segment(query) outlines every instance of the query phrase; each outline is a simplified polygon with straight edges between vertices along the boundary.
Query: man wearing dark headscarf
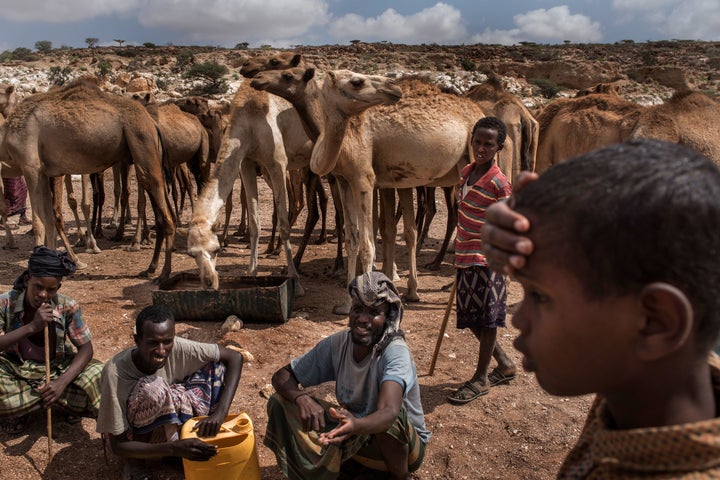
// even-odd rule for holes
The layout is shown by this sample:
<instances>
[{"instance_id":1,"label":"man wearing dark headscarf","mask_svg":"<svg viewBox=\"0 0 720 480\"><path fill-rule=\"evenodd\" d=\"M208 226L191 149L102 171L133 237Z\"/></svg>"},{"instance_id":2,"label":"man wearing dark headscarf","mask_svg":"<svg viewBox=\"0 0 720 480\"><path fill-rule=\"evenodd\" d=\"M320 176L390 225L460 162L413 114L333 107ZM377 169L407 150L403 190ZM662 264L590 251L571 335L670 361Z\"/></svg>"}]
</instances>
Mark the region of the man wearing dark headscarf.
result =
<instances>
[{"instance_id":1,"label":"man wearing dark headscarf","mask_svg":"<svg viewBox=\"0 0 720 480\"><path fill-rule=\"evenodd\" d=\"M268 425L264 444L275 452L279 466L289 478L330 480L337 478L341 471L350 473L350 468L363 468L389 472L392 479L405 479L421 466L430 432L426 429L421 402L415 364L400 327L403 311L401 299L393 283L382 272L368 272L354 279L349 286L352 304L349 316L349 329L323 339L307 353L294 359L274 374L272 382L277 392L268 402ZM335 380L335 393L340 409L325 400L314 398L305 388Z\"/></svg>"},{"instance_id":2,"label":"man wearing dark headscarf","mask_svg":"<svg viewBox=\"0 0 720 480\"><path fill-rule=\"evenodd\" d=\"M83 416L93 418L97 416L100 398L100 377L103 364L93 358L92 336L76 300L58 293L63 278L74 273L76 266L66 253L37 246L29 258L28 267L15 281L11 291L0 295L0 423L5 432L16 434L24 431L30 412L50 406L64 414L67 421L73 423ZM49 383L45 382L45 350L44 329L48 325L51 379ZM70 343L77 349L76 353Z\"/></svg>"}]
</instances>

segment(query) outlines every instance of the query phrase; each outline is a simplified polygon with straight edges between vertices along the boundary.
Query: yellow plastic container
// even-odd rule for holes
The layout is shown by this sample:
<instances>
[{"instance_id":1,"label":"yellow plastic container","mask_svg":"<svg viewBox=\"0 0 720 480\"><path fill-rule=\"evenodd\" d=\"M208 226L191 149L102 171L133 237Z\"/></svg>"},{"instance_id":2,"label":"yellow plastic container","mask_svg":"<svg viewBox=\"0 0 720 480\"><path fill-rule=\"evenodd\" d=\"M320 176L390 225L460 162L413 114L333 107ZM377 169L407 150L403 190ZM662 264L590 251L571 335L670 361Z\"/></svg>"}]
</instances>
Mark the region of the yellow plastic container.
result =
<instances>
[{"instance_id":1,"label":"yellow plastic container","mask_svg":"<svg viewBox=\"0 0 720 480\"><path fill-rule=\"evenodd\" d=\"M186 480L260 480L260 470L252 422L248 414L242 413L227 416L217 435L213 437L198 437L192 428L205 417L195 417L185 423L181 430L181 439L198 438L204 442L213 444L218 447L218 454L206 462L191 461L183 458L185 476Z\"/></svg>"}]
</instances>

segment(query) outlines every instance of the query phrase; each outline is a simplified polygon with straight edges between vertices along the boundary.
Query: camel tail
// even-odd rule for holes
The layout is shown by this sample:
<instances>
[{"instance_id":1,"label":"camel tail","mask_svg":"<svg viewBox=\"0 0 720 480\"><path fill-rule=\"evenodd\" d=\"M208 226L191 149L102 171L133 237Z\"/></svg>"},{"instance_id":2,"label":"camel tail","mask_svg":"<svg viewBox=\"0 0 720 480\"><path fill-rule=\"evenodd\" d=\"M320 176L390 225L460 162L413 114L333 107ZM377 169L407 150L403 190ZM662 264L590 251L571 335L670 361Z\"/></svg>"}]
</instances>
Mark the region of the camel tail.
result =
<instances>
[{"instance_id":1,"label":"camel tail","mask_svg":"<svg viewBox=\"0 0 720 480\"><path fill-rule=\"evenodd\" d=\"M170 160L168 155L168 151L164 146L164 140L162 134L156 123L156 129L159 141L159 147L161 150L163 176L165 184L164 192L166 204L170 207L172 205L172 201L170 191L174 181L174 170L170 165ZM168 208L173 218L173 222L177 223L178 219L175 211L173 208Z\"/></svg>"}]
</instances>

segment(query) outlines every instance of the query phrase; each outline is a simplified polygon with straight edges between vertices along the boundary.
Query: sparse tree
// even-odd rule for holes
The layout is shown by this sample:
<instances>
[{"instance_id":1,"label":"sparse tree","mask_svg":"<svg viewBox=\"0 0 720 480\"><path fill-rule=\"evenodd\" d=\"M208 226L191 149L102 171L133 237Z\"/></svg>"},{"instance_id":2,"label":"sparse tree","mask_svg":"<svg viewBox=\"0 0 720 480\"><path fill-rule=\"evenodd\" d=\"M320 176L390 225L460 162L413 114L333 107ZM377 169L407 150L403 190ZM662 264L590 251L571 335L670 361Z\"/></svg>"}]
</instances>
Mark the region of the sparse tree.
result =
<instances>
[{"instance_id":1,"label":"sparse tree","mask_svg":"<svg viewBox=\"0 0 720 480\"><path fill-rule=\"evenodd\" d=\"M99 38L91 37L89 37L85 39L85 42L88 46L88 48L93 48L98 44L99 40Z\"/></svg>"},{"instance_id":2,"label":"sparse tree","mask_svg":"<svg viewBox=\"0 0 720 480\"><path fill-rule=\"evenodd\" d=\"M240 42L235 45L235 49L244 50L245 50L248 48L249 44L249 42Z\"/></svg>"},{"instance_id":3,"label":"sparse tree","mask_svg":"<svg viewBox=\"0 0 720 480\"><path fill-rule=\"evenodd\" d=\"M151 42L145 42L144 44L143 42L143 46L147 48L156 48L157 45Z\"/></svg>"},{"instance_id":4,"label":"sparse tree","mask_svg":"<svg viewBox=\"0 0 720 480\"><path fill-rule=\"evenodd\" d=\"M206 94L225 93L228 88L227 84L223 78L228 72L227 66L213 62L206 62L201 64L193 65L183 76L187 78L200 79L204 84L197 89L197 93Z\"/></svg>"},{"instance_id":5,"label":"sparse tree","mask_svg":"<svg viewBox=\"0 0 720 480\"><path fill-rule=\"evenodd\" d=\"M117 43L118 43L119 46L122 46L125 41L126 40L120 39L114 39L113 41Z\"/></svg>"},{"instance_id":6,"label":"sparse tree","mask_svg":"<svg viewBox=\"0 0 720 480\"><path fill-rule=\"evenodd\" d=\"M47 40L40 40L42 41L37 41L35 44L35 49L40 52L43 53L47 53L51 51L52 49L52 42Z\"/></svg>"}]
</instances>

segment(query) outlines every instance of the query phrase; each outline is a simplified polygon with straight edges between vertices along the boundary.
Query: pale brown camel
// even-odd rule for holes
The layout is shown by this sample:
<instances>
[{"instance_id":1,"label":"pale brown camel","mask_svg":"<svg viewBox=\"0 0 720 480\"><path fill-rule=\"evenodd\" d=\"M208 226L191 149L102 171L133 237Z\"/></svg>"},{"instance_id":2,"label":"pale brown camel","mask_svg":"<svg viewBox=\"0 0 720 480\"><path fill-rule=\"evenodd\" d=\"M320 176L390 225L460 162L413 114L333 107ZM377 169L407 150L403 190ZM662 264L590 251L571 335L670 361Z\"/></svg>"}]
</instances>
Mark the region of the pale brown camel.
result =
<instances>
[{"instance_id":1,"label":"pale brown camel","mask_svg":"<svg viewBox=\"0 0 720 480\"><path fill-rule=\"evenodd\" d=\"M322 81L314 79L314 69L295 68L279 72L261 72L254 78L253 85L289 99L300 113L303 120L319 133L311 159L311 169L321 175L331 172L337 177L341 187L348 245L348 281L355 277L357 259L362 271L370 271L374 255L374 243L372 239L372 192L375 185L382 189L399 189L403 211L412 212L412 196L409 189L424 185L441 185L458 181L460 170L469 160L467 144L473 124L484 115L479 106L468 99L452 95L425 95L411 88L402 91L404 96L400 99L400 89L386 79L387 99L398 101L390 106L379 106L364 112L364 106L339 87L332 74ZM394 259L394 241L396 230L393 209L384 208L386 230L383 235L385 273L390 275ZM411 270L415 267L415 222L412 215L404 222ZM417 295L416 272L410 272L407 296ZM336 313L347 314L350 299L333 309ZM394 199L387 199L384 205L394 205Z\"/></svg>"},{"instance_id":2,"label":"pale brown camel","mask_svg":"<svg viewBox=\"0 0 720 480\"><path fill-rule=\"evenodd\" d=\"M17 104L19 100L17 93L14 86L10 85L0 92L0 116L6 118L11 112Z\"/></svg>"},{"instance_id":3,"label":"pale brown camel","mask_svg":"<svg viewBox=\"0 0 720 480\"><path fill-rule=\"evenodd\" d=\"M257 275L259 228L257 171L263 168L269 173L278 220L280 236L287 261L289 277L298 279L298 272L293 262L289 239L290 233L287 210L286 171L299 161L309 157L312 145L303 129L296 111L286 101L254 90L243 82L234 98L229 125L224 136L219 156L209 181L201 192L195 206L188 233L187 250L195 259L200 271L201 283L204 288L218 288L219 280L215 266L216 256L221 246L212 228L220 209L225 204L239 170L246 193L250 232L250 260L248 270L249 275ZM302 286L296 281L296 295L305 294Z\"/></svg>"},{"instance_id":4,"label":"pale brown camel","mask_svg":"<svg viewBox=\"0 0 720 480\"><path fill-rule=\"evenodd\" d=\"M701 153L720 165L720 130L715 126L720 120L720 103L698 91L683 91L677 93L664 104L650 107L643 107L613 94L591 94L576 98L556 100L547 105L538 117L541 132L536 171L542 172L554 164L603 146L624 141L630 138L654 138L684 145Z\"/></svg>"},{"instance_id":5,"label":"pale brown camel","mask_svg":"<svg viewBox=\"0 0 720 480\"><path fill-rule=\"evenodd\" d=\"M305 202L308 207L308 213L305 228L294 258L295 267L300 268L301 260L315 226L321 219L321 231L316 244L323 244L327 238L326 230L328 197L322 185L321 178L310 170L308 163L296 171L291 171L289 183L293 185L293 190L288 184L288 192L301 191L301 186L305 185ZM246 78L252 78L258 73L263 71L280 70L297 67L306 67L302 54L290 52L276 52L270 55L263 55L247 58L239 72ZM333 275L340 275L343 270L343 254L342 250L344 222L340 196L336 181L331 174L327 178L335 206L335 222L338 240ZM295 201L295 211L291 213L291 218L295 218L302 209L302 197L298 195ZM308 131L308 137L317 138L317 132ZM275 226L275 222L272 229L274 234ZM297 173L301 179L299 183Z\"/></svg>"},{"instance_id":6,"label":"pale brown camel","mask_svg":"<svg viewBox=\"0 0 720 480\"><path fill-rule=\"evenodd\" d=\"M180 109L177 105L170 103L158 105L151 92L136 92L130 97L144 106L157 125L162 143L164 163L169 175L168 182L172 182L172 178L180 171L181 179L187 187L192 188L187 177L187 169L193 173L198 193L209 177L210 173L209 149L210 147L208 133L197 117ZM138 246L144 241L149 241L146 235L147 223L145 217L145 205L144 190L139 185L138 190L138 226L133 244ZM182 213L173 182L173 198L175 206L176 221L180 223ZM194 203L194 190L189 190L191 209ZM183 170L185 164L188 168Z\"/></svg>"},{"instance_id":7,"label":"pale brown camel","mask_svg":"<svg viewBox=\"0 0 720 480\"><path fill-rule=\"evenodd\" d=\"M554 164L568 159L580 154L608 145L621 142L629 137L633 127L622 121L624 117L638 113L642 107L613 94L591 94L581 97L555 100L547 105L538 116L540 132L535 171L541 173Z\"/></svg>"},{"instance_id":8,"label":"pale brown camel","mask_svg":"<svg viewBox=\"0 0 720 480\"><path fill-rule=\"evenodd\" d=\"M165 242L165 260L159 280L167 279L171 272L171 258L175 227L168 207L162 170L162 149L155 124L144 108L136 102L101 91L96 85L80 79L60 89L34 95L24 99L7 119L3 144L12 167L20 169L27 182L33 211L38 217L34 239L37 245L43 244L50 248L56 248L56 238L52 229L54 222L49 178L69 174L88 174L102 171L117 163L126 167L131 161L135 164L138 181L150 194L156 220L157 239L152 260L147 270L141 274L147 276L156 270L161 248ZM118 229L124 228L122 221Z\"/></svg>"}]
</instances>

